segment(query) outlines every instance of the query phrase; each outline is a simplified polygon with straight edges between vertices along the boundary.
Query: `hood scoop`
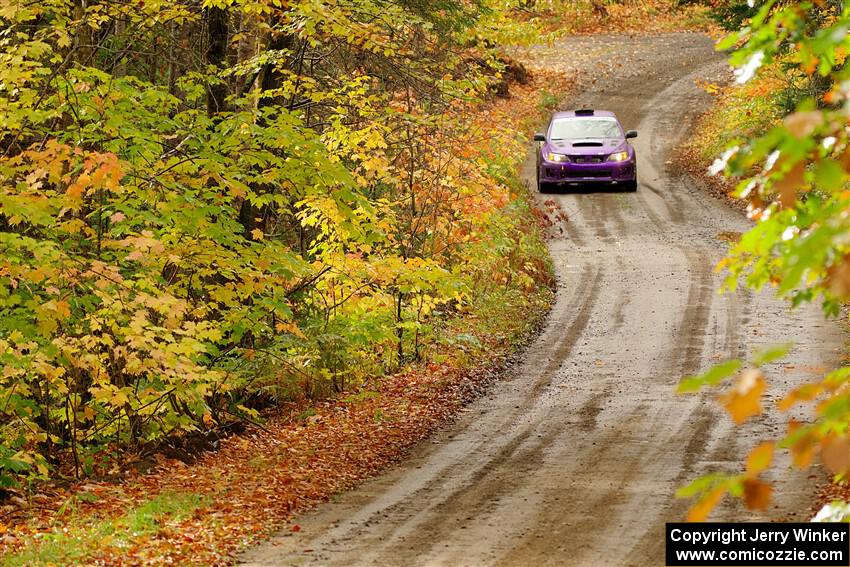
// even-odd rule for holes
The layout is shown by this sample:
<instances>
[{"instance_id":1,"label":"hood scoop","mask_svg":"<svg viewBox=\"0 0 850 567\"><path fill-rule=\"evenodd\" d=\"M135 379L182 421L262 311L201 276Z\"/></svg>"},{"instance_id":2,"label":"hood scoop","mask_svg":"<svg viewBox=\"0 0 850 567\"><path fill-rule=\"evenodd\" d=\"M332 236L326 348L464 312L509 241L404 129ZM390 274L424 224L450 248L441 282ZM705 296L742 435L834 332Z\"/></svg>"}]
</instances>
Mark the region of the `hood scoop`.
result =
<instances>
[{"instance_id":1,"label":"hood scoop","mask_svg":"<svg viewBox=\"0 0 850 567\"><path fill-rule=\"evenodd\" d=\"M571 145L574 147L600 147L604 146L602 142L592 141L584 141L580 142L576 142Z\"/></svg>"}]
</instances>

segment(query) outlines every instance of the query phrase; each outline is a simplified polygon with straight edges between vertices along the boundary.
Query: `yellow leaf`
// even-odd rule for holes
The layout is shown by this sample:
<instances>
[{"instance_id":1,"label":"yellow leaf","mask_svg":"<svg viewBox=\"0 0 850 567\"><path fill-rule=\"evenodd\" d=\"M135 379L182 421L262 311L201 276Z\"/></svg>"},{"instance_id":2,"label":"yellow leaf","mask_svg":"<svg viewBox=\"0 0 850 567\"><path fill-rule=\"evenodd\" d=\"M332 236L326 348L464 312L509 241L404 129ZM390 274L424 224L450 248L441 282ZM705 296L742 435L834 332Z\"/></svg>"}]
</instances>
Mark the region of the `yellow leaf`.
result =
<instances>
[{"instance_id":1,"label":"yellow leaf","mask_svg":"<svg viewBox=\"0 0 850 567\"><path fill-rule=\"evenodd\" d=\"M57 314L64 318L68 318L71 314L70 310L70 306L67 301L60 300L55 302L55 310Z\"/></svg>"},{"instance_id":2,"label":"yellow leaf","mask_svg":"<svg viewBox=\"0 0 850 567\"><path fill-rule=\"evenodd\" d=\"M755 479L745 479L743 485L744 493L743 495L744 501L748 509L766 510L770 503L772 495L772 487L768 484L762 481Z\"/></svg>"},{"instance_id":3,"label":"yellow leaf","mask_svg":"<svg viewBox=\"0 0 850 567\"><path fill-rule=\"evenodd\" d=\"M756 475L766 469L770 464L773 458L774 446L773 442L766 441L757 446L756 448L751 451L747 459L746 468L747 472Z\"/></svg>"},{"instance_id":4,"label":"yellow leaf","mask_svg":"<svg viewBox=\"0 0 850 567\"><path fill-rule=\"evenodd\" d=\"M112 397L110 401L113 406L117 407L125 405L129 400L126 394L122 390L117 390Z\"/></svg>"},{"instance_id":5,"label":"yellow leaf","mask_svg":"<svg viewBox=\"0 0 850 567\"><path fill-rule=\"evenodd\" d=\"M285 332L290 333L297 336L301 338L306 338L302 331L294 323L288 322L277 322L275 325L275 330L281 333Z\"/></svg>"},{"instance_id":6,"label":"yellow leaf","mask_svg":"<svg viewBox=\"0 0 850 567\"><path fill-rule=\"evenodd\" d=\"M264 238L264 234L262 230L258 229L252 229L251 234L252 238L257 241L262 241Z\"/></svg>"},{"instance_id":7,"label":"yellow leaf","mask_svg":"<svg viewBox=\"0 0 850 567\"><path fill-rule=\"evenodd\" d=\"M736 424L742 423L750 417L761 413L760 399L766 387L766 383L761 372L755 369L748 369L740 375L734 387L720 397L720 400Z\"/></svg>"}]
</instances>

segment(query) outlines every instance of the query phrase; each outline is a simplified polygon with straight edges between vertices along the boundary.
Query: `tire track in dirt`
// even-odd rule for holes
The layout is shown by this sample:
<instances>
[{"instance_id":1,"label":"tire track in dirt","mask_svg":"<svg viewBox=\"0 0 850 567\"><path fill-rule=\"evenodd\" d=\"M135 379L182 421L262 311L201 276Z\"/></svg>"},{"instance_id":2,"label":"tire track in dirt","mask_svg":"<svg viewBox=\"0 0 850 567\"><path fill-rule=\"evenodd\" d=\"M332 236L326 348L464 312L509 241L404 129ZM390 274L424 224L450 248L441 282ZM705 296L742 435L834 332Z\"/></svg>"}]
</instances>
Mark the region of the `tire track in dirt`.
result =
<instances>
[{"instance_id":1,"label":"tire track in dirt","mask_svg":"<svg viewBox=\"0 0 850 567\"><path fill-rule=\"evenodd\" d=\"M600 209L598 202L594 198L596 194L581 195L583 198L578 201L579 213L588 227L591 240L592 239L611 240L611 234L606 225L606 220L609 211Z\"/></svg>"},{"instance_id":2,"label":"tire track in dirt","mask_svg":"<svg viewBox=\"0 0 850 567\"><path fill-rule=\"evenodd\" d=\"M688 290L684 314L678 326L677 341L669 353L672 358L679 358L675 361L680 377L696 373L700 369L705 342L705 331L707 326L712 305L711 301L715 296L714 292L712 275L706 263L706 258L710 257L708 251L698 248L682 250L687 260L688 270L691 280Z\"/></svg>"},{"instance_id":3,"label":"tire track in dirt","mask_svg":"<svg viewBox=\"0 0 850 567\"><path fill-rule=\"evenodd\" d=\"M503 477L488 482L489 488L481 486L490 476L507 462L513 462L512 469L518 468L517 463L534 464L543 447L547 447L560 432L556 431L529 441L536 425L545 415L533 421L521 422L520 416L528 414L531 406L539 402L539 392L546 388L571 351L587 323L600 293L601 270L585 265L579 279L580 285L571 296L582 301L570 325L564 330L562 339L554 343L555 348L547 354L548 362L530 388L530 395L524 397L521 404L515 406L507 419L500 419L497 429L506 428L510 433L499 440L500 446L495 453L487 452L487 459L474 458L490 440L484 440L467 448L472 458L462 459L443 469L438 476L419 488L406 494L403 500L372 510L365 518L358 518L346 525L344 530L334 530L326 545L332 545L334 540L341 537L363 540L370 526L376 522L392 519L396 527L393 532L382 537L382 548L376 552L363 552L359 559L365 563L385 564L387 554L402 562L405 557L418 557L424 553L438 534L451 529L440 512L448 506L455 507L461 502L466 502L466 507L472 514L508 483ZM405 503L411 500L423 500L430 503L425 509L409 514ZM419 545L410 542L404 535L414 532L431 534L432 538L418 538ZM455 489L447 492L442 485L447 477L455 479ZM469 490L470 485L477 488L473 491Z\"/></svg>"},{"instance_id":4,"label":"tire track in dirt","mask_svg":"<svg viewBox=\"0 0 850 567\"><path fill-rule=\"evenodd\" d=\"M685 302L685 308L674 335L676 340L670 347L664 367L678 367L678 376L696 373L704 345L704 332L709 318L711 293L711 273L705 266L705 251L685 249L683 253L687 259L688 272L692 277ZM616 504L634 477L636 471L643 469L642 462L655 460L663 450L664 444L660 442L656 451L649 455L639 453L613 456L617 462L611 462L610 448L616 446L626 433L646 421L648 405L643 403L634 407L616 428L596 436L592 453L580 460L585 468L590 471L619 466L625 473L602 494L586 503L586 509L595 510L609 508ZM571 541L572 559L580 566L585 560L592 561L593 541L603 529L597 522L584 519L580 532L582 536L577 538L574 522L563 522L564 510L557 508L552 510L539 523L540 528L525 538L526 543L517 547L501 561L500 565L532 564L529 558L539 565L561 564L546 557L537 557L534 548L544 531L552 537L553 526L565 526L559 536ZM710 435L716 416L701 407L697 411L697 420L682 419L671 438L687 438L681 472L676 481L681 484L692 471L692 466L704 452L705 439ZM592 419L584 418L579 426L586 431L595 428L602 409L600 403L610 395L612 388L609 381L604 391L591 396L580 413L590 411ZM642 538L644 556L658 557L659 544L663 548L663 534L659 540L656 523ZM662 431L670 416L659 412L647 430Z\"/></svg>"}]
</instances>

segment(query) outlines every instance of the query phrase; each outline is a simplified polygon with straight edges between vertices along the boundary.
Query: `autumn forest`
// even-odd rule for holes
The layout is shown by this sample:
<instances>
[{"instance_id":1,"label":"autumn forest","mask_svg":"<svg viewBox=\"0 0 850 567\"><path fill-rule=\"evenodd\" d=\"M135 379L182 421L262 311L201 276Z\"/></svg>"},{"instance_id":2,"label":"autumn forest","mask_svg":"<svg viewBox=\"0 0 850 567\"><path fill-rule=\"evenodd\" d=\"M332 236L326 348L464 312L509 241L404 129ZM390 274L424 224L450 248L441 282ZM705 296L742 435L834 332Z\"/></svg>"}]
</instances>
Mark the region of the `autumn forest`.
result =
<instances>
[{"instance_id":1,"label":"autumn forest","mask_svg":"<svg viewBox=\"0 0 850 567\"><path fill-rule=\"evenodd\" d=\"M453 452L473 456L433 470L464 470L496 458L474 453L489 446L506 460L493 470L520 471L539 451L577 465L570 483L594 466L605 472L657 463L642 482L660 482L679 519L705 520L733 500L761 513L782 500L773 469L825 465L806 507L850 498L842 484L850 468L850 374L841 324L850 298L848 75L850 16L841 1L633 0L0 0L0 550L3 564L228 564L254 542L280 528L290 537L302 530L297 514L399 463L423 438L458 418L458 435L474 427L457 417L473 411L488 432ZM626 129L637 128L638 194L574 187L538 195L533 136L557 109L599 105L616 111ZM630 454L633 429L600 437L657 411L670 419L641 438L710 413L739 432L742 453L721 459L680 443L683 457L672 464L653 453ZM769 292L776 300L714 299L721 287L727 294ZM397 549L372 559L412 565ZM494 408L475 405L484 392L495 392ZM629 483L619 477L609 483L627 494ZM475 483L487 495L486 466ZM548 453L525 444L546 438ZM801 317L784 309L813 307Z\"/></svg>"}]
</instances>

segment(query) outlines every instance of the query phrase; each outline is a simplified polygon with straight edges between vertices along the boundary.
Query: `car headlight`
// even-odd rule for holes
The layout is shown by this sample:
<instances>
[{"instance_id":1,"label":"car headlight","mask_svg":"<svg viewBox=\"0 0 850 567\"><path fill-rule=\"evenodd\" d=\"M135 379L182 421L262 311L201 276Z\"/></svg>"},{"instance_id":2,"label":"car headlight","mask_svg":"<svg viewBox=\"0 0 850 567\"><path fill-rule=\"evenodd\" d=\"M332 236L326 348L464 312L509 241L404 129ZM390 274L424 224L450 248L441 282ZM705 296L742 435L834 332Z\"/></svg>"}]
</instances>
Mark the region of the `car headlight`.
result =
<instances>
[{"instance_id":1,"label":"car headlight","mask_svg":"<svg viewBox=\"0 0 850 567\"><path fill-rule=\"evenodd\" d=\"M609 161L620 162L628 160L629 156L628 151L622 151L609 155Z\"/></svg>"},{"instance_id":2,"label":"car headlight","mask_svg":"<svg viewBox=\"0 0 850 567\"><path fill-rule=\"evenodd\" d=\"M569 162L568 156L562 154L558 154L551 152L547 152L546 159L551 162Z\"/></svg>"}]
</instances>

